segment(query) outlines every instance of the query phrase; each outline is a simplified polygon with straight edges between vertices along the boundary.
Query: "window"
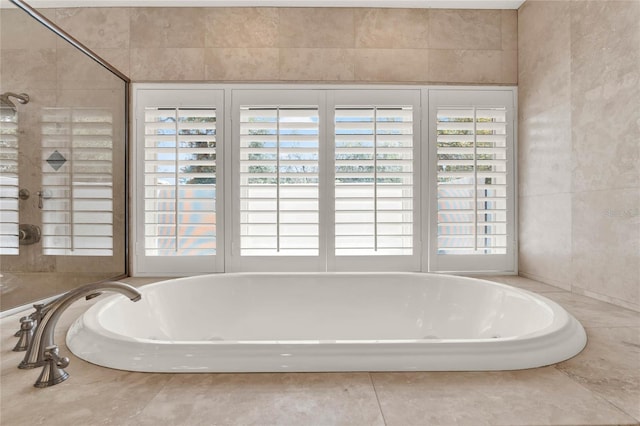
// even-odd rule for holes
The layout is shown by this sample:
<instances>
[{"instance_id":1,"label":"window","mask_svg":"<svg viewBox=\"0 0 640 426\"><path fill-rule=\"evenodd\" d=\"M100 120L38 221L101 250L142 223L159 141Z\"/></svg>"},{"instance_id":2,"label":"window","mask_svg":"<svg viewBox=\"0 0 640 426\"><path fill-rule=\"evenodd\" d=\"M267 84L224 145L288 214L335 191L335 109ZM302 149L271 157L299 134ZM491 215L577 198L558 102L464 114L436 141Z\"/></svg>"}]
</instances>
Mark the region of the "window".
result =
<instances>
[{"instance_id":1,"label":"window","mask_svg":"<svg viewBox=\"0 0 640 426\"><path fill-rule=\"evenodd\" d=\"M259 85L136 84L134 100L136 120L134 203L135 215L134 274L184 275L211 272L288 271L380 271L505 272L516 271L514 93L512 88L346 87Z\"/></svg>"},{"instance_id":2,"label":"window","mask_svg":"<svg viewBox=\"0 0 640 426\"><path fill-rule=\"evenodd\" d=\"M321 154L323 135L322 125L324 94L319 91L295 90L234 90L232 95L233 125L233 160L232 192L239 195L233 199L233 248L227 260L228 270L325 270L325 244L321 236L321 182L323 178Z\"/></svg>"},{"instance_id":3,"label":"window","mask_svg":"<svg viewBox=\"0 0 640 426\"><path fill-rule=\"evenodd\" d=\"M362 107L336 107L335 112L335 256L413 254L413 148L412 107Z\"/></svg>"},{"instance_id":4,"label":"window","mask_svg":"<svg viewBox=\"0 0 640 426\"><path fill-rule=\"evenodd\" d=\"M161 90L147 90L138 92L137 124L138 144L137 157L139 166L136 189L137 193L138 218L136 230L137 242L136 249L138 273L178 273L211 272L218 270L217 258L219 237L219 225L218 210L219 165L217 159L220 152L219 140L222 124L222 96L220 91L206 90L199 91L189 90L168 93Z\"/></svg>"},{"instance_id":5,"label":"window","mask_svg":"<svg viewBox=\"0 0 640 426\"><path fill-rule=\"evenodd\" d=\"M333 219L329 261L329 269L334 270L395 270L420 271L420 237L419 168L417 162L420 157L418 138L420 134L420 92L416 90L387 90L353 91L345 90L332 93L330 106L333 117L332 147L331 158L333 163L332 202L333 210L329 215Z\"/></svg>"},{"instance_id":6,"label":"window","mask_svg":"<svg viewBox=\"0 0 640 426\"><path fill-rule=\"evenodd\" d=\"M318 201L319 159L319 119L317 106L284 106L240 106L240 236L242 256L319 256L319 205Z\"/></svg>"},{"instance_id":7,"label":"window","mask_svg":"<svg viewBox=\"0 0 640 426\"><path fill-rule=\"evenodd\" d=\"M216 255L215 195L216 191L216 110L212 108L188 108L145 107L145 170L144 193L145 229L145 256L197 256Z\"/></svg>"},{"instance_id":8,"label":"window","mask_svg":"<svg viewBox=\"0 0 640 426\"><path fill-rule=\"evenodd\" d=\"M0 255L19 255L18 229L19 225L18 186L18 134L17 113L11 117L0 122L0 241Z\"/></svg>"},{"instance_id":9,"label":"window","mask_svg":"<svg viewBox=\"0 0 640 426\"><path fill-rule=\"evenodd\" d=\"M430 96L430 115L431 121L430 142L433 158L431 162L432 176L432 237L431 270L508 270L514 266L513 232L514 220L513 187L513 151L512 100L510 92L487 92L435 91Z\"/></svg>"},{"instance_id":10,"label":"window","mask_svg":"<svg viewBox=\"0 0 640 426\"><path fill-rule=\"evenodd\" d=\"M73 256L113 256L113 115L111 110L106 108L78 108L54 107L43 108L42 119L42 211L42 245L44 255Z\"/></svg>"}]
</instances>

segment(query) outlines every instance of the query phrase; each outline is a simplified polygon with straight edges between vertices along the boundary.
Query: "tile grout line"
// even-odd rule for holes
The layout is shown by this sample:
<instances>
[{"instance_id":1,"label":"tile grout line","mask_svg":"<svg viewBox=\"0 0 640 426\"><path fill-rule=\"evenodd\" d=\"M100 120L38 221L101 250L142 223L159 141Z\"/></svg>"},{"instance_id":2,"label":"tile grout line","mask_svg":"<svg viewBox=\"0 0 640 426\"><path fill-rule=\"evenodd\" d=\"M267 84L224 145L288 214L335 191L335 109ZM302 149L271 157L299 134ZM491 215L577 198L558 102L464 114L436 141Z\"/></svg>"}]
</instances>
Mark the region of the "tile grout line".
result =
<instances>
[{"instance_id":1,"label":"tile grout line","mask_svg":"<svg viewBox=\"0 0 640 426\"><path fill-rule=\"evenodd\" d=\"M618 406L613 402L608 399L607 397L596 391L591 389L577 379L566 371L558 368L557 364L554 365L554 369L559 372L594 396L596 398L604 401L608 404L614 408L627 416L634 421L633 425L640 425L640 419L638 419L629 413L624 409Z\"/></svg>"},{"instance_id":2,"label":"tile grout line","mask_svg":"<svg viewBox=\"0 0 640 426\"><path fill-rule=\"evenodd\" d=\"M379 409L384 425L387 426L388 424L384 415L384 414L376 388L372 377L371 372L368 372L369 379L375 394Z\"/></svg>"}]
</instances>

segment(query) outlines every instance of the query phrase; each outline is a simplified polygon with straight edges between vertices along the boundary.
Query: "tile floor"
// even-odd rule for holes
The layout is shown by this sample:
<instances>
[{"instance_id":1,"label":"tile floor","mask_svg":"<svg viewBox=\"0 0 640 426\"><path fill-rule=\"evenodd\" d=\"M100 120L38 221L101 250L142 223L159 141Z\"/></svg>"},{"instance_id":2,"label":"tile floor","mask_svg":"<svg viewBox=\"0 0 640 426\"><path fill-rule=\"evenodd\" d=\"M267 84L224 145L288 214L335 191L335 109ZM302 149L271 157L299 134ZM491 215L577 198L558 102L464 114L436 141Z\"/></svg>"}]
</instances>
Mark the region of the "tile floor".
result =
<instances>
[{"instance_id":1,"label":"tile floor","mask_svg":"<svg viewBox=\"0 0 640 426\"><path fill-rule=\"evenodd\" d=\"M1 319L0 362L0 424L4 426L17 425L274 425L503 425L640 425L640 314L521 277L492 277L491 279L537 292L560 303L584 324L589 338L587 348L575 358L553 366L529 370L498 372L325 373L251 374L159 374L126 372L95 366L72 356L63 343L66 329L92 302L78 302L63 315L57 329L57 341L63 354L70 357L69 380L52 388L36 389L32 385L41 370L20 370L16 368L24 354L10 351L16 341L13 336L20 314ZM151 280L128 279L133 285L141 285Z\"/></svg>"}]
</instances>

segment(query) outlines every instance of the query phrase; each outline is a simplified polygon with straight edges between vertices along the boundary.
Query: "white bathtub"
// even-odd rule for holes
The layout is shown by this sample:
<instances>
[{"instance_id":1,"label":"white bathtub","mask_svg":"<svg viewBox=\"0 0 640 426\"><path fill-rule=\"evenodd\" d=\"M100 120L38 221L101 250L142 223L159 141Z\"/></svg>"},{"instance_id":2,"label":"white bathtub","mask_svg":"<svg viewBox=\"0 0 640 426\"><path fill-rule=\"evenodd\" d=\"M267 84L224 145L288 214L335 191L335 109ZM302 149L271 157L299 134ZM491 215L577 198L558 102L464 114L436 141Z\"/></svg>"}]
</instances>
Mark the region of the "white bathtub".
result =
<instances>
[{"instance_id":1,"label":"white bathtub","mask_svg":"<svg viewBox=\"0 0 640 426\"><path fill-rule=\"evenodd\" d=\"M580 323L557 304L541 296L508 286L476 279L432 274L393 273L262 274L207 275L166 281L141 287L142 301L134 303L119 294L104 300L87 310L72 326L67 335L67 344L75 355L92 363L122 370L153 372L424 371L510 370L537 367L559 362L578 354L586 345L586 335Z\"/></svg>"}]
</instances>

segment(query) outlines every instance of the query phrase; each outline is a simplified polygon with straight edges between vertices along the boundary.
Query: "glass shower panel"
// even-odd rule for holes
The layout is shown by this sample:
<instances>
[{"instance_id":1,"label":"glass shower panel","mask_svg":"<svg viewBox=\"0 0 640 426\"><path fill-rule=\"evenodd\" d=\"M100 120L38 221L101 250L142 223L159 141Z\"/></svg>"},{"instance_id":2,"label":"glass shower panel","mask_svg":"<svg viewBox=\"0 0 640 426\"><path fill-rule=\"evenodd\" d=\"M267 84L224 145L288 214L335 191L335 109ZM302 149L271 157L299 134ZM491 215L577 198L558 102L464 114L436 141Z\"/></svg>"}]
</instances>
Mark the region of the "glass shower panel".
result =
<instances>
[{"instance_id":1,"label":"glass shower panel","mask_svg":"<svg viewBox=\"0 0 640 426\"><path fill-rule=\"evenodd\" d=\"M126 128L127 82L91 58L22 10L14 6L2 9L0 16L0 91L3 99L0 126L0 198L0 310L5 310L56 295L82 284L124 276L126 272ZM8 96L14 105L13 111L4 101L6 93L28 94L29 101L22 104L17 97ZM45 9L45 15L55 21L56 9Z\"/></svg>"}]
</instances>

